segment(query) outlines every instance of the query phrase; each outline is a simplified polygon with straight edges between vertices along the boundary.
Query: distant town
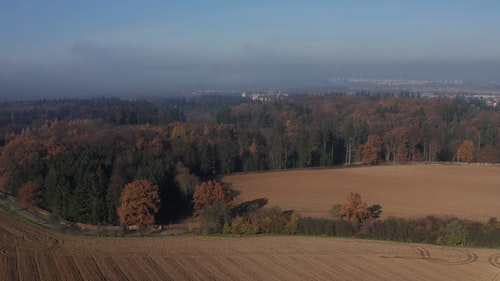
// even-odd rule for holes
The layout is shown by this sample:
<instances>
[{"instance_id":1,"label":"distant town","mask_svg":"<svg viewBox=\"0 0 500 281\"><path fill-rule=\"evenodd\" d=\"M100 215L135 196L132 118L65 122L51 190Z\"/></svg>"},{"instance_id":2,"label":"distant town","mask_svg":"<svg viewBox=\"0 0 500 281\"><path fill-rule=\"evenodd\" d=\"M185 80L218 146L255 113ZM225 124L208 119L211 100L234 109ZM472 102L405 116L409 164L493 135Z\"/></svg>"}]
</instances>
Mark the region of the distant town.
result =
<instances>
[{"instance_id":1,"label":"distant town","mask_svg":"<svg viewBox=\"0 0 500 281\"><path fill-rule=\"evenodd\" d=\"M330 78L331 87L329 90L325 90L302 91L301 94L317 95L324 95L333 92L344 93L348 95L352 95L360 93L367 93L376 94L391 93L394 95L406 94L417 95L424 98L453 98L458 96L469 99L476 99L484 101L487 106L492 107L498 107L500 103L500 83L495 81L486 82L466 81L459 79L431 80L395 79L375 79L350 77L351 78ZM266 91L245 91L241 92L241 96L255 101L270 101L287 98L290 95L298 94L295 92L290 92L286 90L270 90Z\"/></svg>"},{"instance_id":2,"label":"distant town","mask_svg":"<svg viewBox=\"0 0 500 281\"><path fill-rule=\"evenodd\" d=\"M498 106L500 95L500 83L496 81L467 81L460 79L428 80L400 79L374 79L351 77L335 77L330 79L333 88L339 89L343 89L347 91L392 92L407 92L418 93L424 97L434 97L445 96L454 97L458 95L461 96L481 99L486 101L489 106Z\"/></svg>"}]
</instances>

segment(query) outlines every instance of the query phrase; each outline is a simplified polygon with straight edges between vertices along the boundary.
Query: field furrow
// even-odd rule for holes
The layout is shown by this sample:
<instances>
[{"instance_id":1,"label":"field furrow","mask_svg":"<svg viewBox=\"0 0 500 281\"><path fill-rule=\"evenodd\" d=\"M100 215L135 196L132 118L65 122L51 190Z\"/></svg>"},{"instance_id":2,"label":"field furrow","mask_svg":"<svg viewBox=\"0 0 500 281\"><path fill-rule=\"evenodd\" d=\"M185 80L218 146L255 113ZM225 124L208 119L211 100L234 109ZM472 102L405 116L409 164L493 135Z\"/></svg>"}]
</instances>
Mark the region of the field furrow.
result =
<instances>
[{"instance_id":1,"label":"field furrow","mask_svg":"<svg viewBox=\"0 0 500 281\"><path fill-rule=\"evenodd\" d=\"M244 280L264 280L268 279L272 277L267 272L263 272L259 275L258 271L254 270L254 265L250 263L248 263L247 258L244 256L237 256L239 257L234 257L230 258L227 260L230 265L236 268L240 275L245 276L241 279Z\"/></svg>"},{"instance_id":2,"label":"field furrow","mask_svg":"<svg viewBox=\"0 0 500 281\"><path fill-rule=\"evenodd\" d=\"M56 258L52 255L42 254L39 254L35 255L37 263L40 276L40 280L63 280L61 275L57 267L56 260L58 260L58 258Z\"/></svg>"},{"instance_id":3,"label":"field furrow","mask_svg":"<svg viewBox=\"0 0 500 281\"><path fill-rule=\"evenodd\" d=\"M138 258L136 257L131 256L125 257L122 256L118 257L114 257L114 260L116 264L127 277L130 280L138 280L142 275L144 279L149 280L148 276L143 272L143 268L138 264Z\"/></svg>"},{"instance_id":4,"label":"field furrow","mask_svg":"<svg viewBox=\"0 0 500 281\"><path fill-rule=\"evenodd\" d=\"M90 257L84 257L80 256L76 258L75 259L75 263L77 268L84 280L91 280L95 281L104 280L106 279L106 277L101 271L94 258Z\"/></svg>"},{"instance_id":5,"label":"field furrow","mask_svg":"<svg viewBox=\"0 0 500 281\"><path fill-rule=\"evenodd\" d=\"M230 270L224 265L226 261L223 257L219 256L206 258L202 257L196 258L196 260L198 267L202 267L204 272L206 272L209 276L213 277L217 280L239 280L237 275L235 275L233 271ZM219 274L213 274L217 272Z\"/></svg>"},{"instance_id":6,"label":"field furrow","mask_svg":"<svg viewBox=\"0 0 500 281\"><path fill-rule=\"evenodd\" d=\"M302 256L301 261L297 262L289 256L283 256L279 255L277 256L273 255L269 257L269 262L272 264L280 264L281 267L292 276L297 278L301 280L316 280L317 278L310 272L303 267L302 264L308 257L306 256Z\"/></svg>"},{"instance_id":7,"label":"field furrow","mask_svg":"<svg viewBox=\"0 0 500 281\"><path fill-rule=\"evenodd\" d=\"M144 257L145 264L146 263L147 263L150 270L154 272L157 279L153 279L156 280L174 280L165 267L160 265L157 260L158 259L162 260L159 258L156 259L152 257Z\"/></svg>"},{"instance_id":8,"label":"field furrow","mask_svg":"<svg viewBox=\"0 0 500 281\"><path fill-rule=\"evenodd\" d=\"M76 265L75 262L74 258L72 256L68 256L62 255L63 256L58 256L56 257L57 261L56 266L57 266L57 270L60 274L61 278L61 280L84 280L84 279L81 274Z\"/></svg>"},{"instance_id":9,"label":"field furrow","mask_svg":"<svg viewBox=\"0 0 500 281\"><path fill-rule=\"evenodd\" d=\"M215 276L209 272L204 268L199 266L198 264L200 260L198 257L186 256L182 256L180 257L174 258L174 261L177 265L178 266L183 269L183 271L188 273L189 278L193 280L216 280Z\"/></svg>"},{"instance_id":10,"label":"field furrow","mask_svg":"<svg viewBox=\"0 0 500 281\"><path fill-rule=\"evenodd\" d=\"M259 255L255 256L247 256L248 265L249 264L256 268L258 268L268 273L272 276L273 276L275 280L290 280L290 276L279 264L275 263L270 263L268 259L270 257L267 255Z\"/></svg>"},{"instance_id":11,"label":"field furrow","mask_svg":"<svg viewBox=\"0 0 500 281\"><path fill-rule=\"evenodd\" d=\"M185 270L177 264L173 257L159 257L153 256L152 260L156 261L160 268L162 268L165 274L165 280L193 280L189 272Z\"/></svg>"},{"instance_id":12,"label":"field furrow","mask_svg":"<svg viewBox=\"0 0 500 281\"><path fill-rule=\"evenodd\" d=\"M314 256L310 256L306 258L302 256L294 256L290 257L299 268L309 273L315 277L310 280L324 280L324 276L334 276L336 272L332 269L330 264L318 263L318 257Z\"/></svg>"},{"instance_id":13,"label":"field furrow","mask_svg":"<svg viewBox=\"0 0 500 281\"><path fill-rule=\"evenodd\" d=\"M226 274L231 276L235 276L235 278L230 278L225 280L255 280L257 279L254 273L250 271L244 266L242 266L240 262L235 262L235 259L241 259L241 256L228 256L226 257L222 257L219 259L221 267L221 271L222 269Z\"/></svg>"},{"instance_id":14,"label":"field furrow","mask_svg":"<svg viewBox=\"0 0 500 281\"><path fill-rule=\"evenodd\" d=\"M23 255L18 257L17 259L17 263L19 276L19 280L28 281L36 281L40 280L40 277L36 262L35 257L34 255L27 255L23 254Z\"/></svg>"},{"instance_id":15,"label":"field furrow","mask_svg":"<svg viewBox=\"0 0 500 281\"><path fill-rule=\"evenodd\" d=\"M95 260L97 265L98 265L100 270L105 277L106 275L106 279L113 280L130 280L128 277L120 268L116 263L114 258L112 257L97 257Z\"/></svg>"},{"instance_id":16,"label":"field furrow","mask_svg":"<svg viewBox=\"0 0 500 281\"><path fill-rule=\"evenodd\" d=\"M5 256L0 255L0 280L18 280L19 276L17 268L17 260L15 257Z\"/></svg>"}]
</instances>

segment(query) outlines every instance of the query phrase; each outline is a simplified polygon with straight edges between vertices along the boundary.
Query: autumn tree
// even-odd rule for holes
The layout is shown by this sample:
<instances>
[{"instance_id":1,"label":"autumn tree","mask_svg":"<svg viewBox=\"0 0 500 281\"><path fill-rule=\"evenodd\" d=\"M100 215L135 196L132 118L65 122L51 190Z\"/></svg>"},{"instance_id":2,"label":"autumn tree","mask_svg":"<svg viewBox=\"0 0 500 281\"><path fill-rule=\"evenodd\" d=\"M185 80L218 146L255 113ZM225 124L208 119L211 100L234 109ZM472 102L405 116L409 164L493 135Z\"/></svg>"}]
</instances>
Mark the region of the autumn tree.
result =
<instances>
[{"instance_id":1,"label":"autumn tree","mask_svg":"<svg viewBox=\"0 0 500 281\"><path fill-rule=\"evenodd\" d=\"M23 183L27 180L32 180L43 170L39 165L45 153L40 139L30 135L30 130L23 130L22 135L21 135L14 138L4 146L2 148L0 156L0 175L2 179L0 181L0 189L10 193L17 194Z\"/></svg>"},{"instance_id":2,"label":"autumn tree","mask_svg":"<svg viewBox=\"0 0 500 281\"><path fill-rule=\"evenodd\" d=\"M339 213L342 219L346 220L359 225L370 218L370 211L368 210L368 206L366 202L362 201L361 195L356 192L351 192L349 196L345 198L344 203Z\"/></svg>"},{"instance_id":3,"label":"autumn tree","mask_svg":"<svg viewBox=\"0 0 500 281\"><path fill-rule=\"evenodd\" d=\"M12 174L9 172L0 172L0 191L3 192L9 192L11 184L12 184Z\"/></svg>"},{"instance_id":4,"label":"autumn tree","mask_svg":"<svg viewBox=\"0 0 500 281\"><path fill-rule=\"evenodd\" d=\"M483 148L482 148L478 156L478 161L484 163L497 163L500 158L500 151L496 150L494 146L490 145L487 145Z\"/></svg>"},{"instance_id":5,"label":"autumn tree","mask_svg":"<svg viewBox=\"0 0 500 281\"><path fill-rule=\"evenodd\" d=\"M141 226L155 224L155 214L159 211L160 205L160 201L159 188L148 180L143 179L141 180L136 180L126 185L123 190L120 199L120 205L117 210L117 213L120 219L121 224L125 226L133 225L137 225Z\"/></svg>"},{"instance_id":6,"label":"autumn tree","mask_svg":"<svg viewBox=\"0 0 500 281\"><path fill-rule=\"evenodd\" d=\"M392 154L393 161L399 163L405 163L408 159L408 150L407 146L408 142L408 137L406 129L402 127L398 127L388 131L384 135L384 140L386 147L386 161L390 161L390 157Z\"/></svg>"},{"instance_id":7,"label":"autumn tree","mask_svg":"<svg viewBox=\"0 0 500 281\"><path fill-rule=\"evenodd\" d=\"M382 141L380 137L376 135L370 135L365 143L361 147L361 148L363 155L362 162L366 164L377 164L379 159L379 156L382 150Z\"/></svg>"},{"instance_id":8,"label":"autumn tree","mask_svg":"<svg viewBox=\"0 0 500 281\"><path fill-rule=\"evenodd\" d=\"M203 209L214 204L214 202L219 201L223 203L224 205L228 205L231 200L230 194L227 190L223 188L221 184L213 181L207 181L196 187L195 191L193 195L194 213L195 215L199 215L202 209Z\"/></svg>"},{"instance_id":9,"label":"autumn tree","mask_svg":"<svg viewBox=\"0 0 500 281\"><path fill-rule=\"evenodd\" d=\"M457 154L457 160L460 162L465 162L469 163L473 161L474 159L474 146L471 140L465 140L460 146L458 149Z\"/></svg>"},{"instance_id":10,"label":"autumn tree","mask_svg":"<svg viewBox=\"0 0 500 281\"><path fill-rule=\"evenodd\" d=\"M38 205L42 202L42 191L40 186L37 182L32 181L25 183L20 189L18 195L20 205L21 205L27 208L32 208Z\"/></svg>"}]
</instances>

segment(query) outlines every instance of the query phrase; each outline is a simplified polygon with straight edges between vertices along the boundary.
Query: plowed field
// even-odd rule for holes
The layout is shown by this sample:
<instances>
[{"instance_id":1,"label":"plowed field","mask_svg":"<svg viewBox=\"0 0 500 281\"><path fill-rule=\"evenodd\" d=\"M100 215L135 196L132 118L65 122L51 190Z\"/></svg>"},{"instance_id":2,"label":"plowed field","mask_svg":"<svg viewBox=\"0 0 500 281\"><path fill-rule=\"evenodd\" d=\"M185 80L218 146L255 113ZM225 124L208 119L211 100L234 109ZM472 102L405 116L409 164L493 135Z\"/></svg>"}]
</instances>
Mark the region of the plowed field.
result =
<instances>
[{"instance_id":1,"label":"plowed field","mask_svg":"<svg viewBox=\"0 0 500 281\"><path fill-rule=\"evenodd\" d=\"M204 237L194 236L129 238L95 238L57 234L19 220L0 210L0 280L220 280L448 280L452 281L461 280L500 280L500 251L491 249L474 249L448 248L424 245L313 237L285 237L275 236L253 237Z\"/></svg>"},{"instance_id":2,"label":"plowed field","mask_svg":"<svg viewBox=\"0 0 500 281\"><path fill-rule=\"evenodd\" d=\"M20 220L0 209L0 280L262 280L477 280L500 281L500 250L452 248L425 245L317 237L273 236L241 237L204 237L196 236L125 238L98 238L59 234ZM226 177L241 193L237 199L242 201L265 197L269 199L269 205L279 205L284 209L293 209L305 215L326 216L332 203L339 202L351 191L359 191L367 202L381 204L386 215L419 216L426 214L451 214L464 218L484 220L492 216L500 217L500 205L498 200L500 193L500 167L418 165L414 166L394 166L348 169L277 172Z\"/></svg>"},{"instance_id":3,"label":"plowed field","mask_svg":"<svg viewBox=\"0 0 500 281\"><path fill-rule=\"evenodd\" d=\"M344 198L351 192L359 192L368 204L378 204L382 206L384 216L421 217L427 215L451 215L461 218L485 222L491 217L500 218L500 166L448 165L420 165L388 166L378 166L355 168L283 171L253 174L232 175L223 179L232 184L234 189L242 192L236 199L239 203L259 198L268 198L268 206L278 205L284 210L294 210L304 216L319 217L331 217L329 210L334 203L343 203Z\"/></svg>"}]
</instances>

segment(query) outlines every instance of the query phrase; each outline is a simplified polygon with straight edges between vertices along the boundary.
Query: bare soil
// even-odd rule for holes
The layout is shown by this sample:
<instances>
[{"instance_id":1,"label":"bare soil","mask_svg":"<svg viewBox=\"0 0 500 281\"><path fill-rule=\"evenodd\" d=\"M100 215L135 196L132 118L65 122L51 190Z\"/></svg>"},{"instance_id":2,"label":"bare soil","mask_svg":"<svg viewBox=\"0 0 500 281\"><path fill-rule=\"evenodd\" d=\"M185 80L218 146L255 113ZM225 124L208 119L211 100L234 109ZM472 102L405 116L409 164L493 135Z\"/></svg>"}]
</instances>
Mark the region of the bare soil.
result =
<instances>
[{"instance_id":1,"label":"bare soil","mask_svg":"<svg viewBox=\"0 0 500 281\"><path fill-rule=\"evenodd\" d=\"M500 250L451 248L423 245L317 237L271 236L249 237L218 237L184 236L129 238L100 238L67 235L53 232L17 219L0 209L0 280L207 280L451 280L500 280Z\"/></svg>"},{"instance_id":2,"label":"bare soil","mask_svg":"<svg viewBox=\"0 0 500 281\"><path fill-rule=\"evenodd\" d=\"M225 182L231 183L234 189L242 192L236 198L236 204L259 198L268 198L268 206L276 205L285 210L293 210L306 217L332 217L329 211L333 204L343 202L350 192L358 192L369 205L378 204L382 206L383 211L382 216L421 217L426 215L451 216L485 222L491 217L500 218L500 166L419 164L415 165L377 166L354 168L284 171L250 174L232 175L224 178Z\"/></svg>"}]
</instances>

